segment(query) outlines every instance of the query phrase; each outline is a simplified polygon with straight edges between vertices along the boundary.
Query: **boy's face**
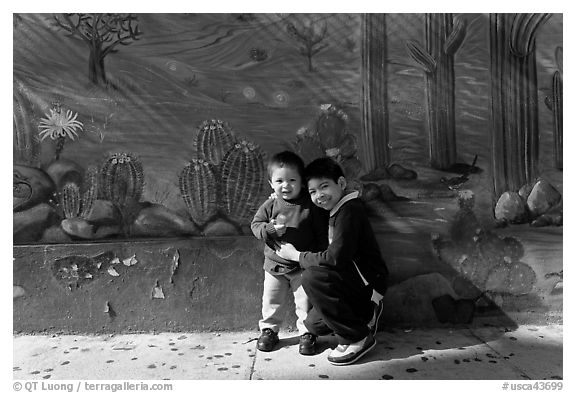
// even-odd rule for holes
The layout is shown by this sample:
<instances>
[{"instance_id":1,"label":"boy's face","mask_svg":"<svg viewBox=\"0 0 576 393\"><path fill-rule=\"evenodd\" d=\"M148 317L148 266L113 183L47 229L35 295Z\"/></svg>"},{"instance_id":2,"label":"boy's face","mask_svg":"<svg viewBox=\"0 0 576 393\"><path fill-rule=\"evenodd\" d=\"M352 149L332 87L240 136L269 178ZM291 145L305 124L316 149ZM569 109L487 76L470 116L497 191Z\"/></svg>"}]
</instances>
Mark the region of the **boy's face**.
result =
<instances>
[{"instance_id":1,"label":"boy's face","mask_svg":"<svg viewBox=\"0 0 576 393\"><path fill-rule=\"evenodd\" d=\"M346 181L344 177L340 177L336 183L332 179L324 178L313 178L308 181L308 191L314 204L326 210L330 211L340 200L343 197L346 186Z\"/></svg>"},{"instance_id":2,"label":"boy's face","mask_svg":"<svg viewBox=\"0 0 576 393\"><path fill-rule=\"evenodd\" d=\"M273 169L269 183L277 197L286 200L296 199L300 194L302 187L302 179L296 168L286 166L284 167L277 167Z\"/></svg>"}]
</instances>

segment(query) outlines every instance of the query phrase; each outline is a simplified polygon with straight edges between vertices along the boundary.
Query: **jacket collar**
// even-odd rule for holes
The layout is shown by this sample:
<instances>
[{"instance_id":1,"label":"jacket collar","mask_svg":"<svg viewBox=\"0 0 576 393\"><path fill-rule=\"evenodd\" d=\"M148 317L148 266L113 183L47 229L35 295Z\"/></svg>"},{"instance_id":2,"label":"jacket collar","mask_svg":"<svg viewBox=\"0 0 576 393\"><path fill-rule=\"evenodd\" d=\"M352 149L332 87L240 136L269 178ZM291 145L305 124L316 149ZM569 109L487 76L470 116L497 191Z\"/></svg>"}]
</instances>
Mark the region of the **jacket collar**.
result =
<instances>
[{"instance_id":1,"label":"jacket collar","mask_svg":"<svg viewBox=\"0 0 576 393\"><path fill-rule=\"evenodd\" d=\"M349 193L342 197L338 203L331 209L330 213L330 217L331 217L336 214L342 205L351 200L355 199L359 197L359 193L358 191L354 191Z\"/></svg>"}]
</instances>

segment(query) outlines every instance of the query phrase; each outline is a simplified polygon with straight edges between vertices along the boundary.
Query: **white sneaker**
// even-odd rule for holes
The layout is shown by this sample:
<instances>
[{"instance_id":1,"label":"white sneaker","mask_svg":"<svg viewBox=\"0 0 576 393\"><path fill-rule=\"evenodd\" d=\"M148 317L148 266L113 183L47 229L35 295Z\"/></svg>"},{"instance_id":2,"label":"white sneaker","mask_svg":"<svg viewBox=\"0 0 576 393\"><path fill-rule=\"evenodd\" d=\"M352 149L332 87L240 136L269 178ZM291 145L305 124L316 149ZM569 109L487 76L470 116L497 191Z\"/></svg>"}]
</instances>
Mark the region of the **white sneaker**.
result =
<instances>
[{"instance_id":1,"label":"white sneaker","mask_svg":"<svg viewBox=\"0 0 576 393\"><path fill-rule=\"evenodd\" d=\"M354 363L373 348L376 346L377 343L371 331L365 338L355 343L338 345L335 349L331 351L327 358L330 363L334 365L348 365Z\"/></svg>"}]
</instances>

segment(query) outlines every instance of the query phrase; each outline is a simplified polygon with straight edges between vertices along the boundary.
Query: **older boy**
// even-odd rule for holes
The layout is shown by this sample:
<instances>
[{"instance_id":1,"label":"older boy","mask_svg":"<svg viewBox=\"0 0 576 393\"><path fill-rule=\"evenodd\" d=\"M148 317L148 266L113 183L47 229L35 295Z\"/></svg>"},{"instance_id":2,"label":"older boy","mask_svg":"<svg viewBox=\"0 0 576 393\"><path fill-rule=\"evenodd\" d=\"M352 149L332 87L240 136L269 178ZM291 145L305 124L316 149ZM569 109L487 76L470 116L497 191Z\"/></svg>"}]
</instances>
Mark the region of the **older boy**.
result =
<instances>
[{"instance_id":1,"label":"older boy","mask_svg":"<svg viewBox=\"0 0 576 393\"><path fill-rule=\"evenodd\" d=\"M298 251L292 244L283 244L276 253L283 258L298 261L304 270L302 285L313 306L304 322L312 334L319 335L335 332L339 345L328 355L328 361L335 365L353 364L376 345L374 335L368 325L374 314L374 304L371 300L373 290L383 296L387 288L388 271L362 203L358 198L359 192L346 192L346 180L341 168L335 161L327 157L315 160L306 167L305 174L309 193L314 204L330 212L329 227L329 246L325 251L319 252Z\"/></svg>"}]
</instances>

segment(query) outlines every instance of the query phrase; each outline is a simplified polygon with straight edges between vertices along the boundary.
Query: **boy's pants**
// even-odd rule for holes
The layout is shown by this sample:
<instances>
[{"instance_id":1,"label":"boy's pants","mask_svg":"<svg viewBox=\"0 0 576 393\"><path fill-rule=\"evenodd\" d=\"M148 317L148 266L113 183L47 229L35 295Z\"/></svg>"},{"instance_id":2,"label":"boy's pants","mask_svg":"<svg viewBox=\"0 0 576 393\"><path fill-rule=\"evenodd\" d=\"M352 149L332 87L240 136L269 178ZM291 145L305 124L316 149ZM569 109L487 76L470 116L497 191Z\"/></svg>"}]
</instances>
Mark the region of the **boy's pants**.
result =
<instances>
[{"instance_id":1,"label":"boy's pants","mask_svg":"<svg viewBox=\"0 0 576 393\"><path fill-rule=\"evenodd\" d=\"M303 324L311 307L310 302L302 286L302 269L295 272L282 275L273 275L265 271L264 284L262 303L262 318L259 322L259 329L269 328L276 332L278 332L286 312L286 307L290 299L289 294L293 293L295 308L297 319L296 325L300 335L308 332L307 327Z\"/></svg>"},{"instance_id":2,"label":"boy's pants","mask_svg":"<svg viewBox=\"0 0 576 393\"><path fill-rule=\"evenodd\" d=\"M372 289L364 283L357 269L352 265L349 269L338 270L328 267L311 267L304 270L302 281L302 285L313 306L306 319L305 323L310 332L317 335L325 335L333 332L337 337L339 344L348 344L360 341L368 335L369 331L368 324L373 316Z\"/></svg>"}]
</instances>

